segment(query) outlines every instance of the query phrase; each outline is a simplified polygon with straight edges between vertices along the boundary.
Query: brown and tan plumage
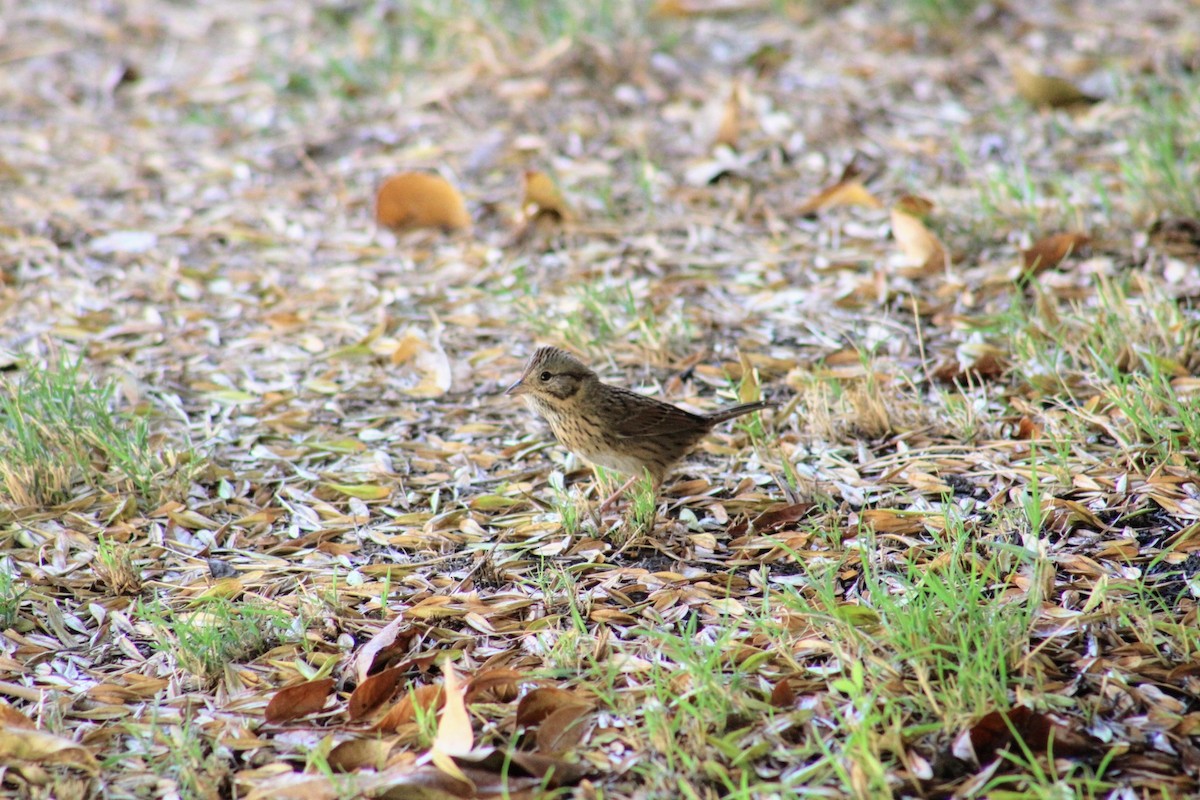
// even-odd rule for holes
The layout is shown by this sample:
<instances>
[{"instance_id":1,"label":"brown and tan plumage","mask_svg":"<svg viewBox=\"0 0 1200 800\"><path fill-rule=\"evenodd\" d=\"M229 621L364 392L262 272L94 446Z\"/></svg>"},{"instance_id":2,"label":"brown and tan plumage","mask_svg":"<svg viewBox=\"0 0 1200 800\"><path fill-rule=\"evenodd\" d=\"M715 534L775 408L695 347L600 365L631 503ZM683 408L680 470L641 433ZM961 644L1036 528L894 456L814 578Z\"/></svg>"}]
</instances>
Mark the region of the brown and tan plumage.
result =
<instances>
[{"instance_id":1,"label":"brown and tan plumage","mask_svg":"<svg viewBox=\"0 0 1200 800\"><path fill-rule=\"evenodd\" d=\"M571 354L555 347L541 347L530 358L520 378L505 394L521 396L529 407L548 422L557 439L570 450L594 463L633 477L600 507L606 508L645 471L649 472L657 489L668 471L719 423L768 407L771 403L760 401L739 405L707 414L696 414L673 405L626 389L601 382L596 373Z\"/></svg>"}]
</instances>

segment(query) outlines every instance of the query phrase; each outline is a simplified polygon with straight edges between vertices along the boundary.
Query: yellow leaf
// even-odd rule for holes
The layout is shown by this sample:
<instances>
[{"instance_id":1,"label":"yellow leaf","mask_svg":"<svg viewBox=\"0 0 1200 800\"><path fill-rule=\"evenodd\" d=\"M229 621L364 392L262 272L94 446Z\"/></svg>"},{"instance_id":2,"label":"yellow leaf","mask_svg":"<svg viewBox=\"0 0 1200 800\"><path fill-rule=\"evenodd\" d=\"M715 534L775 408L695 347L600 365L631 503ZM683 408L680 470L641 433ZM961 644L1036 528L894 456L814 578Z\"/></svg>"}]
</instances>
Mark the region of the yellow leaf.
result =
<instances>
[{"instance_id":1,"label":"yellow leaf","mask_svg":"<svg viewBox=\"0 0 1200 800\"><path fill-rule=\"evenodd\" d=\"M223 578L216 581L197 596L197 599L210 599L214 598L227 599L231 599L241 594L244 589L243 581L239 578Z\"/></svg>"},{"instance_id":2,"label":"yellow leaf","mask_svg":"<svg viewBox=\"0 0 1200 800\"><path fill-rule=\"evenodd\" d=\"M471 222L463 198L456 188L439 176L417 172L407 172L394 175L382 184L376 197L376 220L380 225L396 230L405 230L417 228L439 228L446 231L470 228Z\"/></svg>"},{"instance_id":3,"label":"yellow leaf","mask_svg":"<svg viewBox=\"0 0 1200 800\"><path fill-rule=\"evenodd\" d=\"M892 231L899 247L911 264L910 276L918 277L944 270L948 265L945 249L938 238L925 225L920 219L895 208L891 213Z\"/></svg>"},{"instance_id":4,"label":"yellow leaf","mask_svg":"<svg viewBox=\"0 0 1200 800\"><path fill-rule=\"evenodd\" d=\"M229 389L225 390L219 390L206 393L207 397L219 403L228 404L234 404L257 401L259 396L243 391Z\"/></svg>"},{"instance_id":5,"label":"yellow leaf","mask_svg":"<svg viewBox=\"0 0 1200 800\"><path fill-rule=\"evenodd\" d=\"M423 336L410 329L404 335L391 352L389 358L393 365L402 364L428 349L428 344Z\"/></svg>"},{"instance_id":6,"label":"yellow leaf","mask_svg":"<svg viewBox=\"0 0 1200 800\"><path fill-rule=\"evenodd\" d=\"M526 171L524 175L524 197L522 208L528 217L550 216L567 222L574 218L574 213L555 181L542 171Z\"/></svg>"},{"instance_id":7,"label":"yellow leaf","mask_svg":"<svg viewBox=\"0 0 1200 800\"><path fill-rule=\"evenodd\" d=\"M862 183L856 180L845 180L825 188L802 203L795 213L803 216L837 206L861 206L871 208L882 208L882 203L871 194Z\"/></svg>"},{"instance_id":8,"label":"yellow leaf","mask_svg":"<svg viewBox=\"0 0 1200 800\"><path fill-rule=\"evenodd\" d=\"M344 438L334 440L305 442L304 445L309 451L348 454L363 452L367 447L361 440Z\"/></svg>"},{"instance_id":9,"label":"yellow leaf","mask_svg":"<svg viewBox=\"0 0 1200 800\"><path fill-rule=\"evenodd\" d=\"M468 754L473 746L473 733L464 698L464 689L452 664L447 660L443 665L445 700L439 717L438 728L432 747L435 762L442 769L443 765L437 761L437 754L451 756Z\"/></svg>"},{"instance_id":10,"label":"yellow leaf","mask_svg":"<svg viewBox=\"0 0 1200 800\"><path fill-rule=\"evenodd\" d=\"M1017 65L1012 65L1011 70L1018 93L1027 101L1035 106L1056 108L1082 104L1089 104L1097 102L1099 98L1088 95L1069 81L1061 78L1031 72Z\"/></svg>"},{"instance_id":11,"label":"yellow leaf","mask_svg":"<svg viewBox=\"0 0 1200 800\"><path fill-rule=\"evenodd\" d=\"M757 369L753 367L745 353L738 352L742 368L742 375L738 393L739 402L745 403L754 402L761 399L761 391Z\"/></svg>"},{"instance_id":12,"label":"yellow leaf","mask_svg":"<svg viewBox=\"0 0 1200 800\"><path fill-rule=\"evenodd\" d=\"M364 500L382 500L391 496L392 488L369 484L350 484L326 483L325 485L344 495Z\"/></svg>"}]
</instances>

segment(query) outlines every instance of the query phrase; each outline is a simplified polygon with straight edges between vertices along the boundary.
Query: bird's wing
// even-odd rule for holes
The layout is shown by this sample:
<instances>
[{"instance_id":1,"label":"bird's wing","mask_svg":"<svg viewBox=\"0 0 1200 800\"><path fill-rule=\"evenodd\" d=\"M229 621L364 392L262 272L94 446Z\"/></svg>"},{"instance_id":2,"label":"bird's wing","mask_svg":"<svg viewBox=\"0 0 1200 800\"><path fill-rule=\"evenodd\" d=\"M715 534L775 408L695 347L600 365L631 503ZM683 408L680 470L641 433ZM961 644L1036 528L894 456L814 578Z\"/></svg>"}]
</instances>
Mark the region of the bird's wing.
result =
<instances>
[{"instance_id":1,"label":"bird's wing","mask_svg":"<svg viewBox=\"0 0 1200 800\"><path fill-rule=\"evenodd\" d=\"M619 404L624 412L613 426L612 430L618 436L626 438L666 436L706 428L706 419L672 405L643 396L638 395Z\"/></svg>"}]
</instances>

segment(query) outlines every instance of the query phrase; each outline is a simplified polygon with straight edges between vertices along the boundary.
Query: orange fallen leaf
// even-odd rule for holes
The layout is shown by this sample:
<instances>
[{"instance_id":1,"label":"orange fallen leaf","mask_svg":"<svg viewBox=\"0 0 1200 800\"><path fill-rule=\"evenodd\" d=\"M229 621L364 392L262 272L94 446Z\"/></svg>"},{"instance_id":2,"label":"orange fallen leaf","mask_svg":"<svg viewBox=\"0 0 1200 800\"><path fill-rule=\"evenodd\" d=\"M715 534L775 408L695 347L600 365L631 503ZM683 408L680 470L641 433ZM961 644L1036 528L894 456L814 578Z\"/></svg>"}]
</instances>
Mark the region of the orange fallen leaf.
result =
<instances>
[{"instance_id":1,"label":"orange fallen leaf","mask_svg":"<svg viewBox=\"0 0 1200 800\"><path fill-rule=\"evenodd\" d=\"M882 208L882 203L871 194L862 183L853 179L839 181L839 182L823 189L803 202L796 210L797 215L805 216L813 214L819 211L838 206L859 206L871 208Z\"/></svg>"},{"instance_id":2,"label":"orange fallen leaf","mask_svg":"<svg viewBox=\"0 0 1200 800\"><path fill-rule=\"evenodd\" d=\"M893 235L902 252L911 263L911 269L905 270L905 274L911 277L919 277L945 270L948 264L945 248L936 235L931 232L919 218L898 209L893 209L891 216Z\"/></svg>"},{"instance_id":3,"label":"orange fallen leaf","mask_svg":"<svg viewBox=\"0 0 1200 800\"><path fill-rule=\"evenodd\" d=\"M271 698L264 712L264 717L268 723L276 724L304 717L322 710L335 684L333 678L320 679L282 688Z\"/></svg>"},{"instance_id":4,"label":"orange fallen leaf","mask_svg":"<svg viewBox=\"0 0 1200 800\"><path fill-rule=\"evenodd\" d=\"M417 172L406 172L392 176L381 185L376 198L376 220L380 225L399 231L420 228L439 228L446 231L470 228L471 220L461 194L446 180L436 175Z\"/></svg>"},{"instance_id":5,"label":"orange fallen leaf","mask_svg":"<svg viewBox=\"0 0 1200 800\"><path fill-rule=\"evenodd\" d=\"M1058 108L1098 102L1099 98L1086 94L1071 82L1061 78L1031 72L1017 65L1012 65L1011 70L1018 94L1031 104L1040 107Z\"/></svg>"},{"instance_id":6,"label":"orange fallen leaf","mask_svg":"<svg viewBox=\"0 0 1200 800\"><path fill-rule=\"evenodd\" d=\"M1034 274L1056 267L1069 255L1090 242L1090 237L1080 232L1063 232L1046 237L1038 241L1022 253L1025 274Z\"/></svg>"},{"instance_id":7,"label":"orange fallen leaf","mask_svg":"<svg viewBox=\"0 0 1200 800\"><path fill-rule=\"evenodd\" d=\"M347 713L351 721L360 720L368 716L393 697L400 689L407 672L406 666L398 666L384 670L369 677L357 686L349 698Z\"/></svg>"},{"instance_id":8,"label":"orange fallen leaf","mask_svg":"<svg viewBox=\"0 0 1200 800\"><path fill-rule=\"evenodd\" d=\"M412 723L416 720L418 708L423 715L441 708L444 698L444 687L440 684L420 686L412 690L389 710L375 727L376 731L382 732L395 731L404 725Z\"/></svg>"},{"instance_id":9,"label":"orange fallen leaf","mask_svg":"<svg viewBox=\"0 0 1200 800\"><path fill-rule=\"evenodd\" d=\"M737 148L742 126L742 102L741 98L742 92L740 84L735 83L722 109L721 115L713 145L724 145L733 149Z\"/></svg>"},{"instance_id":10,"label":"orange fallen leaf","mask_svg":"<svg viewBox=\"0 0 1200 800\"><path fill-rule=\"evenodd\" d=\"M650 11L650 17L655 19L676 18L684 18L698 16L726 16L765 9L766 4L757 0L656 0Z\"/></svg>"},{"instance_id":11,"label":"orange fallen leaf","mask_svg":"<svg viewBox=\"0 0 1200 800\"><path fill-rule=\"evenodd\" d=\"M522 203L523 211L528 218L543 217L547 216L567 221L575 217L574 212L554 180L542 171L526 171L524 175L524 199Z\"/></svg>"},{"instance_id":12,"label":"orange fallen leaf","mask_svg":"<svg viewBox=\"0 0 1200 800\"><path fill-rule=\"evenodd\" d=\"M451 757L469 754L474 744L473 731L464 698L464 688L452 664L448 661L443 663L444 682L444 702L438 721L438 728L430 752L430 756L435 766L444 773L455 778L470 781Z\"/></svg>"}]
</instances>

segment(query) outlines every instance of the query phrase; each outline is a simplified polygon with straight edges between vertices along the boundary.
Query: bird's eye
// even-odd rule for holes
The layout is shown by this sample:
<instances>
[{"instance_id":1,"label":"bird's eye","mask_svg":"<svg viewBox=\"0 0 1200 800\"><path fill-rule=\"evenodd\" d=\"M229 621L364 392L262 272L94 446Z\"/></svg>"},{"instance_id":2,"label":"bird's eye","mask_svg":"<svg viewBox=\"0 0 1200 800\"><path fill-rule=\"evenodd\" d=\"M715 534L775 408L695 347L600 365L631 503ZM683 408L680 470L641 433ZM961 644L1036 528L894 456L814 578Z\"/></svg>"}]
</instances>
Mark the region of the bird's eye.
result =
<instances>
[{"instance_id":1,"label":"bird's eye","mask_svg":"<svg viewBox=\"0 0 1200 800\"><path fill-rule=\"evenodd\" d=\"M547 382L551 379L552 375L549 371L544 371L540 374L539 379L543 382Z\"/></svg>"}]
</instances>

